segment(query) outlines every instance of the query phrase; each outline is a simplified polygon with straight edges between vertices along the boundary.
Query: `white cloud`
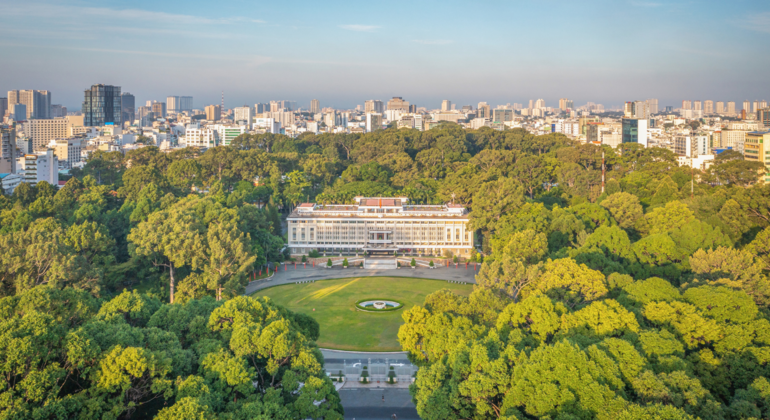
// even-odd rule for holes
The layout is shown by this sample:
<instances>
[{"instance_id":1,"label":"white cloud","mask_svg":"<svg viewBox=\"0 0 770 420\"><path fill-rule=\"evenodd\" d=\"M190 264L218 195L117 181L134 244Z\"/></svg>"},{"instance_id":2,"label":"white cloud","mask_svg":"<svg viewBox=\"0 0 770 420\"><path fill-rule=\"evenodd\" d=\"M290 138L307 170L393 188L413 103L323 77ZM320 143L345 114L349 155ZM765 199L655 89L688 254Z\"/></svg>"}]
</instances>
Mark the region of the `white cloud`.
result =
<instances>
[{"instance_id":1,"label":"white cloud","mask_svg":"<svg viewBox=\"0 0 770 420\"><path fill-rule=\"evenodd\" d=\"M455 41L451 40L442 40L438 39L440 40L413 40L411 41L419 44L430 45L446 45L451 44Z\"/></svg>"},{"instance_id":2,"label":"white cloud","mask_svg":"<svg viewBox=\"0 0 770 420\"><path fill-rule=\"evenodd\" d=\"M380 28L380 26L370 25L353 24L349 24L347 25L340 25L339 27L343 29L360 32L374 32L375 30Z\"/></svg>"},{"instance_id":3,"label":"white cloud","mask_svg":"<svg viewBox=\"0 0 770 420\"><path fill-rule=\"evenodd\" d=\"M28 2L21 5L4 8L3 13L7 15L61 18L65 16L80 18L84 17L103 18L111 20L127 20L135 23L148 22L157 22L171 24L225 24L241 22L257 23L262 24L264 20L241 17L211 18L191 15L170 13L139 9L118 9L103 7L82 7L43 3Z\"/></svg>"},{"instance_id":4,"label":"white cloud","mask_svg":"<svg viewBox=\"0 0 770 420\"><path fill-rule=\"evenodd\" d=\"M759 32L770 33L770 12L763 12L765 13L760 13L750 16L745 19L746 25L747 28Z\"/></svg>"}]
</instances>

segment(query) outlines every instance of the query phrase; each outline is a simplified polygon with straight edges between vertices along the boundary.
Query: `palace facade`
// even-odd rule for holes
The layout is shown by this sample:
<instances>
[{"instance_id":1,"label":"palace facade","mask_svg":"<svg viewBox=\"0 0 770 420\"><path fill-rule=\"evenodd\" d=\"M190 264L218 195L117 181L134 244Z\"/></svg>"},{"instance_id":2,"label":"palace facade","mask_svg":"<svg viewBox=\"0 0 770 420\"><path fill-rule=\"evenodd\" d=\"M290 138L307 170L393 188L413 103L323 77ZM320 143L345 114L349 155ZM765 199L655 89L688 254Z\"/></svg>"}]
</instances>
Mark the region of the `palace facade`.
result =
<instances>
[{"instance_id":1,"label":"palace facade","mask_svg":"<svg viewBox=\"0 0 770 420\"><path fill-rule=\"evenodd\" d=\"M303 203L287 217L288 231L288 245L292 254L299 255L307 254L312 250L335 253L345 252L381 253L416 253L426 255L443 255L446 249L459 256L467 257L474 246L474 236L472 231L467 229L468 213L464 206L452 204L438 205L411 205L406 197L387 198L377 197L356 197L356 205Z\"/></svg>"}]
</instances>

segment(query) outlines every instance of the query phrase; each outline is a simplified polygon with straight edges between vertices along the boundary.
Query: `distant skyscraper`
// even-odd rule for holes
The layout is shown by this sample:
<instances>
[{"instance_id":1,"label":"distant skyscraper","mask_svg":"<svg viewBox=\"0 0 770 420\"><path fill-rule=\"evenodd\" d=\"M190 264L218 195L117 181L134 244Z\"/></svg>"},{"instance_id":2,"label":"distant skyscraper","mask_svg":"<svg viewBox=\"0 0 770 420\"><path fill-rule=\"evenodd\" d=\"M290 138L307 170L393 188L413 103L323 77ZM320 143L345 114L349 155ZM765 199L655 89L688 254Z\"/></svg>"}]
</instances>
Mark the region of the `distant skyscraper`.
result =
<instances>
[{"instance_id":1,"label":"distant skyscraper","mask_svg":"<svg viewBox=\"0 0 770 420\"><path fill-rule=\"evenodd\" d=\"M167 114L167 104L163 102L157 102L152 105L152 111L157 117L162 118L166 118Z\"/></svg>"},{"instance_id":2,"label":"distant skyscraper","mask_svg":"<svg viewBox=\"0 0 770 420\"><path fill-rule=\"evenodd\" d=\"M491 118L490 107L486 102L479 102L477 108L477 118Z\"/></svg>"},{"instance_id":3,"label":"distant skyscraper","mask_svg":"<svg viewBox=\"0 0 770 420\"><path fill-rule=\"evenodd\" d=\"M410 104L409 107L409 113L417 113L417 106L413 104Z\"/></svg>"},{"instance_id":4,"label":"distant skyscraper","mask_svg":"<svg viewBox=\"0 0 770 420\"><path fill-rule=\"evenodd\" d=\"M529 104L528 108L531 109L533 109L534 105L533 104L533 100L529 100Z\"/></svg>"},{"instance_id":5,"label":"distant skyscraper","mask_svg":"<svg viewBox=\"0 0 770 420\"><path fill-rule=\"evenodd\" d=\"M441 111L443 112L450 111L452 106L451 101L447 100L443 100L441 106Z\"/></svg>"},{"instance_id":6,"label":"distant skyscraper","mask_svg":"<svg viewBox=\"0 0 770 420\"><path fill-rule=\"evenodd\" d=\"M736 114L736 103L732 101L731 101L727 103L727 114L734 115Z\"/></svg>"},{"instance_id":7,"label":"distant skyscraper","mask_svg":"<svg viewBox=\"0 0 770 420\"><path fill-rule=\"evenodd\" d=\"M650 113L649 110L649 104L645 101L636 101L632 102L626 102L624 106L624 114L626 118L635 118L640 119L649 118Z\"/></svg>"},{"instance_id":8,"label":"distant skyscraper","mask_svg":"<svg viewBox=\"0 0 770 420\"><path fill-rule=\"evenodd\" d=\"M317 113L319 113L321 109L320 106L320 101L317 99L312 99L310 103L310 112L314 114Z\"/></svg>"},{"instance_id":9,"label":"distant skyscraper","mask_svg":"<svg viewBox=\"0 0 770 420\"><path fill-rule=\"evenodd\" d=\"M645 102L647 102L650 114L659 114L658 99L649 99Z\"/></svg>"},{"instance_id":10,"label":"distant skyscraper","mask_svg":"<svg viewBox=\"0 0 770 420\"><path fill-rule=\"evenodd\" d=\"M546 107L544 99L537 99L539 100L535 101L534 109L541 109Z\"/></svg>"},{"instance_id":11,"label":"distant skyscraper","mask_svg":"<svg viewBox=\"0 0 770 420\"><path fill-rule=\"evenodd\" d=\"M127 122L132 123L135 119L136 108L135 107L135 96L127 92L126 92L121 94L122 110L122 115L121 122Z\"/></svg>"},{"instance_id":12,"label":"distant skyscraper","mask_svg":"<svg viewBox=\"0 0 770 420\"><path fill-rule=\"evenodd\" d=\"M408 112L409 108L409 102L402 99L402 97L394 97L387 102L387 110L399 110L404 112Z\"/></svg>"},{"instance_id":13,"label":"distant skyscraper","mask_svg":"<svg viewBox=\"0 0 770 420\"><path fill-rule=\"evenodd\" d=\"M16 135L15 128L4 128L0 127L0 173L12 174L16 172L16 165L17 161L16 150Z\"/></svg>"},{"instance_id":14,"label":"distant skyscraper","mask_svg":"<svg viewBox=\"0 0 770 420\"><path fill-rule=\"evenodd\" d=\"M703 107L704 114L713 114L714 112L714 102L711 100L707 100L705 101L704 102L704 109Z\"/></svg>"},{"instance_id":15,"label":"distant skyscraper","mask_svg":"<svg viewBox=\"0 0 770 420\"><path fill-rule=\"evenodd\" d=\"M219 121L221 118L221 110L219 105L210 105L205 107L206 117L207 120L212 121Z\"/></svg>"},{"instance_id":16,"label":"distant skyscraper","mask_svg":"<svg viewBox=\"0 0 770 420\"><path fill-rule=\"evenodd\" d=\"M86 90L82 110L84 119L83 126L102 126L108 123L112 123L116 125L121 125L122 110L121 95L121 88L117 86L98 84Z\"/></svg>"},{"instance_id":17,"label":"distant skyscraper","mask_svg":"<svg viewBox=\"0 0 770 420\"><path fill-rule=\"evenodd\" d=\"M270 104L258 103L254 105L255 113L259 114L267 112L270 112Z\"/></svg>"},{"instance_id":18,"label":"distant skyscraper","mask_svg":"<svg viewBox=\"0 0 770 420\"><path fill-rule=\"evenodd\" d=\"M52 105L51 106L51 118L62 118L67 116L67 108L59 104L54 104Z\"/></svg>"},{"instance_id":19,"label":"distant skyscraper","mask_svg":"<svg viewBox=\"0 0 770 420\"><path fill-rule=\"evenodd\" d=\"M13 90L8 92L8 106L10 107L17 104L21 104L25 105L27 114L24 119L47 119L51 118L50 114L51 100L51 92L44 90Z\"/></svg>"},{"instance_id":20,"label":"distant skyscraper","mask_svg":"<svg viewBox=\"0 0 770 420\"><path fill-rule=\"evenodd\" d=\"M700 101L694 101L694 110L702 110L702 102Z\"/></svg>"},{"instance_id":21,"label":"distant skyscraper","mask_svg":"<svg viewBox=\"0 0 770 420\"><path fill-rule=\"evenodd\" d=\"M688 100L683 100L681 109L688 110L692 109L692 102Z\"/></svg>"},{"instance_id":22,"label":"distant skyscraper","mask_svg":"<svg viewBox=\"0 0 770 420\"><path fill-rule=\"evenodd\" d=\"M168 112L172 112L176 113L181 111L180 105L181 105L179 96L168 96L166 102L166 108Z\"/></svg>"},{"instance_id":23,"label":"distant skyscraper","mask_svg":"<svg viewBox=\"0 0 770 420\"><path fill-rule=\"evenodd\" d=\"M717 114L722 114L726 111L725 110L724 102L720 101L716 102L716 108L715 110Z\"/></svg>"},{"instance_id":24,"label":"distant skyscraper","mask_svg":"<svg viewBox=\"0 0 770 420\"><path fill-rule=\"evenodd\" d=\"M759 109L764 109L768 107L768 102L764 100L761 100L759 104Z\"/></svg>"},{"instance_id":25,"label":"distant skyscraper","mask_svg":"<svg viewBox=\"0 0 770 420\"><path fill-rule=\"evenodd\" d=\"M6 98L0 98L0 123L8 110L8 99Z\"/></svg>"},{"instance_id":26,"label":"distant skyscraper","mask_svg":"<svg viewBox=\"0 0 770 420\"><path fill-rule=\"evenodd\" d=\"M191 96L180 96L179 99L179 107L178 112L191 112L193 109L193 97Z\"/></svg>"},{"instance_id":27,"label":"distant skyscraper","mask_svg":"<svg viewBox=\"0 0 770 420\"><path fill-rule=\"evenodd\" d=\"M574 108L570 105L574 102L566 98L563 98L559 100L559 109L563 111Z\"/></svg>"},{"instance_id":28,"label":"distant skyscraper","mask_svg":"<svg viewBox=\"0 0 770 420\"><path fill-rule=\"evenodd\" d=\"M365 113L380 113L380 114L384 112L384 107L382 101L376 100L367 100L365 103Z\"/></svg>"},{"instance_id":29,"label":"distant skyscraper","mask_svg":"<svg viewBox=\"0 0 770 420\"><path fill-rule=\"evenodd\" d=\"M747 100L743 102L743 108L741 108L747 112L751 112L751 105L750 101Z\"/></svg>"},{"instance_id":30,"label":"distant skyscraper","mask_svg":"<svg viewBox=\"0 0 770 420\"><path fill-rule=\"evenodd\" d=\"M14 116L13 118L15 122L23 121L27 120L27 106L23 104L17 104L19 103L16 104L11 106L12 113Z\"/></svg>"},{"instance_id":31,"label":"distant skyscraper","mask_svg":"<svg viewBox=\"0 0 770 420\"><path fill-rule=\"evenodd\" d=\"M665 112L668 113L672 113L673 111L673 106L666 106L665 108Z\"/></svg>"},{"instance_id":32,"label":"distant skyscraper","mask_svg":"<svg viewBox=\"0 0 770 420\"><path fill-rule=\"evenodd\" d=\"M756 113L758 111L759 107L759 101L754 101L753 104L752 112Z\"/></svg>"}]
</instances>

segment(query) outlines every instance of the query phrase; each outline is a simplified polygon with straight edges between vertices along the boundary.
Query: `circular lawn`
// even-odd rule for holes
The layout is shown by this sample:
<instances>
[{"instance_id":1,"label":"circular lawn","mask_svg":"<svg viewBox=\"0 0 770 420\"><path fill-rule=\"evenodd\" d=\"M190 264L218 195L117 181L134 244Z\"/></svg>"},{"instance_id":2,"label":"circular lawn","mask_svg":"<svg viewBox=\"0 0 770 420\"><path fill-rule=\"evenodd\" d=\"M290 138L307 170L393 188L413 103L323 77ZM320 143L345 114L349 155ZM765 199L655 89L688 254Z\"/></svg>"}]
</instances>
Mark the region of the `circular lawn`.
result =
<instances>
[{"instance_id":1,"label":"circular lawn","mask_svg":"<svg viewBox=\"0 0 770 420\"><path fill-rule=\"evenodd\" d=\"M320 347L341 350L364 351L400 351L397 337L398 329L403 324L402 313L416 305L423 305L425 297L432 292L445 288L461 295L468 296L472 290L472 285L457 284L439 280L393 277L355 277L350 278L327 280L319 280L314 283L292 284L277 286L255 292L252 296L267 296L274 302L294 311L310 315L317 320L320 326L320 336L317 342ZM394 300L404 304L398 310L378 312L364 311L356 308L356 302L371 297Z\"/></svg>"}]
</instances>

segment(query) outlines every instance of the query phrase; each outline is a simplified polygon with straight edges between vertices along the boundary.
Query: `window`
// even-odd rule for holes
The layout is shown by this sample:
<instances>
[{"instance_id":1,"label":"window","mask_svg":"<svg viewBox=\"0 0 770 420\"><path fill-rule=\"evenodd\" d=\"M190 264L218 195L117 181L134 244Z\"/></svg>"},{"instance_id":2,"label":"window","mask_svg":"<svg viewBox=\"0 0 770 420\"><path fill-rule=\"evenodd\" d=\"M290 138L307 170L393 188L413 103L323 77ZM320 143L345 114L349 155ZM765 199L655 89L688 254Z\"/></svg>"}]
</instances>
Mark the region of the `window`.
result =
<instances>
[{"instance_id":1,"label":"window","mask_svg":"<svg viewBox=\"0 0 770 420\"><path fill-rule=\"evenodd\" d=\"M292 228L292 240L295 241L297 240L297 235L296 228Z\"/></svg>"}]
</instances>

